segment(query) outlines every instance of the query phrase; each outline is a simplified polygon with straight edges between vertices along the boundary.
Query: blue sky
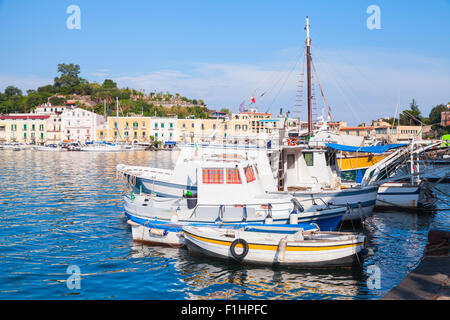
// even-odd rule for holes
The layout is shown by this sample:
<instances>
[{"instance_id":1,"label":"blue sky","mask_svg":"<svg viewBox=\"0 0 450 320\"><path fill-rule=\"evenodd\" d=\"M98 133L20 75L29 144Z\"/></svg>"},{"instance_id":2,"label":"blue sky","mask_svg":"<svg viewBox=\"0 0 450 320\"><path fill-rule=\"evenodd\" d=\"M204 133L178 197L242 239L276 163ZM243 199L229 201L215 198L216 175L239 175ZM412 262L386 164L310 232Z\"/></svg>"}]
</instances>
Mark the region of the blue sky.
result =
<instances>
[{"instance_id":1,"label":"blue sky","mask_svg":"<svg viewBox=\"0 0 450 320\"><path fill-rule=\"evenodd\" d=\"M0 0L0 38L2 42L0 53L0 90L11 84L26 90L52 82L55 76L57 63L75 63L81 66L81 76L91 81L101 82L106 78L114 79L119 85L138 89L176 92L192 98L203 98L210 108L227 107L236 112L240 103L252 95L257 97L256 107L276 113L281 109L295 111L295 96L302 65L305 17L310 16L313 57L328 104L332 107L334 119L357 123L380 117L395 115L398 98L403 110L414 97L426 116L435 104L450 102L450 27L448 22L450 0L418 1L244 1L194 1L75 1L42 1ZM66 27L67 7L73 3L81 8L81 30L70 30ZM369 30L366 25L368 5L379 5L381 12L381 30ZM316 87L317 113L321 113L324 104ZM302 107L300 117L305 120L306 111Z\"/></svg>"}]
</instances>

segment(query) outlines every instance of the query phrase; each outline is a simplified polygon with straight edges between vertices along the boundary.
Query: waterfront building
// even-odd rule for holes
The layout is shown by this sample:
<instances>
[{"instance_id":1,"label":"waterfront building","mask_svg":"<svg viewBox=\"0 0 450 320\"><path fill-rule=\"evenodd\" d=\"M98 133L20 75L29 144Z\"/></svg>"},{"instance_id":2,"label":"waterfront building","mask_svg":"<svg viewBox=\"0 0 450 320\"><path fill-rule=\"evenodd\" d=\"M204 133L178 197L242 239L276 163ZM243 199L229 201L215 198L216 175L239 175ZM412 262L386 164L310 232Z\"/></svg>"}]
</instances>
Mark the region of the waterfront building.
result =
<instances>
[{"instance_id":1,"label":"waterfront building","mask_svg":"<svg viewBox=\"0 0 450 320\"><path fill-rule=\"evenodd\" d=\"M71 109L71 107L63 106L55 106L53 105L49 102L47 102L36 107L34 111L35 114L52 114L61 113L67 110L67 109Z\"/></svg>"},{"instance_id":2,"label":"waterfront building","mask_svg":"<svg viewBox=\"0 0 450 320\"><path fill-rule=\"evenodd\" d=\"M441 113L441 126L445 127L450 126L450 103L448 103L447 106L447 110L442 112Z\"/></svg>"},{"instance_id":3,"label":"waterfront building","mask_svg":"<svg viewBox=\"0 0 450 320\"><path fill-rule=\"evenodd\" d=\"M47 134L47 125L50 115L19 114L0 115L0 142L6 143L15 142L23 144L43 144L46 142Z\"/></svg>"},{"instance_id":4,"label":"waterfront building","mask_svg":"<svg viewBox=\"0 0 450 320\"><path fill-rule=\"evenodd\" d=\"M47 120L46 121L46 139L45 144L58 144L63 141L62 140L62 118L60 113L53 113L55 114L50 114Z\"/></svg>"},{"instance_id":5,"label":"waterfront building","mask_svg":"<svg viewBox=\"0 0 450 320\"><path fill-rule=\"evenodd\" d=\"M138 116L134 116L130 117L108 117L104 126L98 128L96 137L98 141L118 142L133 143L146 143L150 142L149 127L150 129L150 117Z\"/></svg>"},{"instance_id":6,"label":"waterfront building","mask_svg":"<svg viewBox=\"0 0 450 320\"><path fill-rule=\"evenodd\" d=\"M165 143L176 142L178 138L178 119L175 117L150 117L149 135L154 138L154 140L163 142Z\"/></svg>"},{"instance_id":7,"label":"waterfront building","mask_svg":"<svg viewBox=\"0 0 450 320\"><path fill-rule=\"evenodd\" d=\"M227 137L230 126L228 119L202 119L189 118L185 119L177 119L177 132L178 138L176 139L180 142L188 143L192 143L209 140L210 141L214 141L219 138L222 139Z\"/></svg>"},{"instance_id":8,"label":"waterfront building","mask_svg":"<svg viewBox=\"0 0 450 320\"><path fill-rule=\"evenodd\" d=\"M356 127L341 127L339 131L342 134L364 137L366 139L374 138L378 140L390 143L402 143L410 141L413 139L422 139L422 126L407 126L405 125L393 126L386 122L383 123L379 121L374 123L376 126L367 126L363 125Z\"/></svg>"},{"instance_id":9,"label":"waterfront building","mask_svg":"<svg viewBox=\"0 0 450 320\"><path fill-rule=\"evenodd\" d=\"M95 138L96 128L104 126L105 121L104 117L93 112L91 112L81 108L76 108L72 109L66 109L61 115L61 137L64 142L79 142L83 143L91 141Z\"/></svg>"}]
</instances>

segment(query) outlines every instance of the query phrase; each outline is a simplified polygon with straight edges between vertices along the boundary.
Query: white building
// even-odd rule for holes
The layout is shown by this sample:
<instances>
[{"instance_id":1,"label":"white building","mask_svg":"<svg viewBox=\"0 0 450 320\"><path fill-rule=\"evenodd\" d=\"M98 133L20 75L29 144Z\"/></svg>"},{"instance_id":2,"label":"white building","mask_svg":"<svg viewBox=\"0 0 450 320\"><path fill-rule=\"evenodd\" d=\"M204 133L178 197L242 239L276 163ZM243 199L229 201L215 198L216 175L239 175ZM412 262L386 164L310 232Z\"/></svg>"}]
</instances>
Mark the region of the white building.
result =
<instances>
[{"instance_id":1,"label":"white building","mask_svg":"<svg viewBox=\"0 0 450 320\"><path fill-rule=\"evenodd\" d=\"M46 144L58 144L63 141L62 140L62 118L61 114L57 113L52 113L54 114L49 114L49 117L46 122L46 130L47 128L46 135Z\"/></svg>"},{"instance_id":2,"label":"white building","mask_svg":"<svg viewBox=\"0 0 450 320\"><path fill-rule=\"evenodd\" d=\"M37 114L50 114L61 113L69 109L73 109L71 107L63 106L54 106L49 102L42 104L35 108L34 113Z\"/></svg>"},{"instance_id":3,"label":"white building","mask_svg":"<svg viewBox=\"0 0 450 320\"><path fill-rule=\"evenodd\" d=\"M104 126L105 122L105 118L102 116L92 112L85 110L81 108L76 108L64 111L61 116L61 120L62 140L66 142L79 142L83 143L91 141L95 138L96 128Z\"/></svg>"},{"instance_id":4,"label":"white building","mask_svg":"<svg viewBox=\"0 0 450 320\"><path fill-rule=\"evenodd\" d=\"M166 142L169 141L176 142L178 137L177 134L177 117L151 117L150 120L149 135L154 137L158 141Z\"/></svg>"}]
</instances>

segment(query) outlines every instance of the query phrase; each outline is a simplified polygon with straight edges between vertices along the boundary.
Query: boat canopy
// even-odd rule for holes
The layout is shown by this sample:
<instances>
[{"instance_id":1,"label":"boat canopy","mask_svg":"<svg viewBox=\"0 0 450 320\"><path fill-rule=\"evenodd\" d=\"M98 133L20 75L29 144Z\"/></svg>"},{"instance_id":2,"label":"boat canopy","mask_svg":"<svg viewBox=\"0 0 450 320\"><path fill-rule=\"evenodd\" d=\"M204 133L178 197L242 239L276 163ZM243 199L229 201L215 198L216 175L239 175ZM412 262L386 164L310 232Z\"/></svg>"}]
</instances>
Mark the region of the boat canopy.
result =
<instances>
[{"instance_id":1,"label":"boat canopy","mask_svg":"<svg viewBox=\"0 0 450 320\"><path fill-rule=\"evenodd\" d=\"M375 153L383 153L391 149L393 149L405 146L408 144L391 144L376 146L360 147L344 145L332 143L326 143L326 146L335 150L350 152L354 152Z\"/></svg>"}]
</instances>

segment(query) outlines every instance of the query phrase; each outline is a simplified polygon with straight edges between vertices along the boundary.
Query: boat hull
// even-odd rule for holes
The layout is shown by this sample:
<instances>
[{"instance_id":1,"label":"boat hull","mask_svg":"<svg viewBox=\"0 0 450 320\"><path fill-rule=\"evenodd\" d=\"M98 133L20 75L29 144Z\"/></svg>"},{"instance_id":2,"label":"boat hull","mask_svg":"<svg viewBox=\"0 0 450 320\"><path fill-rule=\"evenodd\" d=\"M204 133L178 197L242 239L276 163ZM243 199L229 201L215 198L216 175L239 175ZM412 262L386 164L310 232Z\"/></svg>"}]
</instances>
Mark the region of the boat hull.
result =
<instances>
[{"instance_id":1,"label":"boat hull","mask_svg":"<svg viewBox=\"0 0 450 320\"><path fill-rule=\"evenodd\" d=\"M228 240L221 237L213 237L194 231L194 228L183 228L186 245L191 253L204 255L221 259L232 260L245 264L283 266L302 268L324 268L347 267L351 266L357 261L359 261L359 254L364 247L364 238L363 236L347 241L322 243L320 244L307 244L287 241L284 256L281 260L279 246L277 242L257 241L247 241L248 248L248 252L242 260L234 258L231 252L231 248L234 238Z\"/></svg>"},{"instance_id":2,"label":"boat hull","mask_svg":"<svg viewBox=\"0 0 450 320\"><path fill-rule=\"evenodd\" d=\"M405 184L399 183L387 183L380 186L378 193L376 205L382 207L396 206L409 207L418 207L420 200L420 196L421 186L413 186Z\"/></svg>"},{"instance_id":3,"label":"boat hull","mask_svg":"<svg viewBox=\"0 0 450 320\"><path fill-rule=\"evenodd\" d=\"M343 217L342 221L364 219L372 214L377 201L378 187L376 186L370 186L368 187L344 189L336 191L335 190L316 192L293 192L292 195L300 201L308 199L321 199L327 203L331 203L335 205L348 206L350 209L348 213Z\"/></svg>"},{"instance_id":4,"label":"boat hull","mask_svg":"<svg viewBox=\"0 0 450 320\"><path fill-rule=\"evenodd\" d=\"M173 224L172 217L176 210L171 210L169 205L166 209L150 206L143 196L136 196L132 199L128 196L124 196L124 204L125 214L129 219L138 224L137 226L132 226L133 241L174 246L184 246L184 238L177 236L179 230L169 229ZM209 212L201 217L194 215L192 211L180 211L180 218L175 224L182 225L199 224L213 226L241 226L249 223L262 225L266 223L266 217L267 213L264 211L259 215L257 211L255 215L248 216L245 220L242 216L237 215L230 217L225 216L219 219L218 207L212 207ZM315 224L322 231L334 231L348 210L344 207L337 207L323 210L307 210L297 215L298 219L298 223ZM286 225L290 223L290 210L282 209L278 211L275 204L272 213L272 224ZM168 230L164 237L152 234L151 229Z\"/></svg>"}]
</instances>

